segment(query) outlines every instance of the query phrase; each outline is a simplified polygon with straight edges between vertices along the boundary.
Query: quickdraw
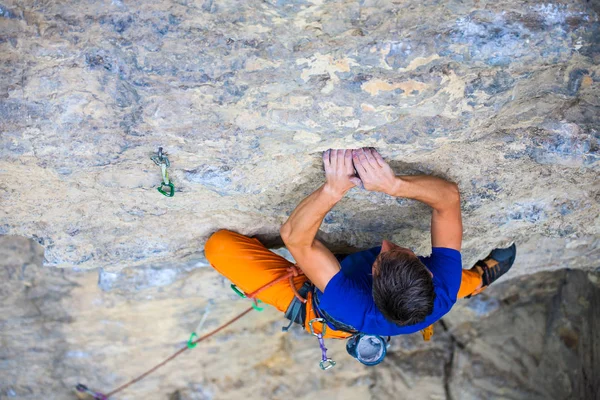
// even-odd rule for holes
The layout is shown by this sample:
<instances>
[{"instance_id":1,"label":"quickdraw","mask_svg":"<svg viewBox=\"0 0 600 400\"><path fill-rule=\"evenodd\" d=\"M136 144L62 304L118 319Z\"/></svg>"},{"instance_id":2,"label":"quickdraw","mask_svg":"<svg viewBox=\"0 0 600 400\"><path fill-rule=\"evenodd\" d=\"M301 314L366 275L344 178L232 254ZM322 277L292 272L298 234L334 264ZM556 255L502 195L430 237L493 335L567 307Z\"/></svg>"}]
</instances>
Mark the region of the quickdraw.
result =
<instances>
[{"instance_id":1,"label":"quickdraw","mask_svg":"<svg viewBox=\"0 0 600 400\"><path fill-rule=\"evenodd\" d=\"M311 334L317 337L321 351L322 355L321 360L319 364L321 370L327 370L334 367L337 363L331 359L327 357L327 349L325 346L323 337L324 337L327 327L326 321L322 318L315 318L309 321L309 328ZM315 333L313 326L312 324L316 322L322 323L322 329L320 333Z\"/></svg>"},{"instance_id":2,"label":"quickdraw","mask_svg":"<svg viewBox=\"0 0 600 400\"><path fill-rule=\"evenodd\" d=\"M262 304L262 301L256 298L254 298L250 297L253 302L252 301L252 306L256 311L261 312L264 310L264 307L260 307L260 304ZM250 296L247 296L244 292L237 288L237 286L233 284L230 285L231 289L240 297L243 298L247 298Z\"/></svg>"},{"instance_id":3,"label":"quickdraw","mask_svg":"<svg viewBox=\"0 0 600 400\"><path fill-rule=\"evenodd\" d=\"M151 160L157 165L161 167L161 171L162 179L161 185L157 187L158 191L165 196L169 197L173 197L175 192L174 184L170 181L167 168L170 167L170 162L166 154L163 154L163 148L160 146L156 155L151 156ZM169 188L169 192L163 189L165 186Z\"/></svg>"},{"instance_id":4,"label":"quickdraw","mask_svg":"<svg viewBox=\"0 0 600 400\"><path fill-rule=\"evenodd\" d=\"M193 343L194 338L198 338L198 333L202 332L203 327L205 322L206 322L207 318L210 313L213 302L212 300L209 300L209 302L205 308L204 312L196 328L191 334L191 335L187 343L187 347L191 349L196 347L196 343Z\"/></svg>"}]
</instances>

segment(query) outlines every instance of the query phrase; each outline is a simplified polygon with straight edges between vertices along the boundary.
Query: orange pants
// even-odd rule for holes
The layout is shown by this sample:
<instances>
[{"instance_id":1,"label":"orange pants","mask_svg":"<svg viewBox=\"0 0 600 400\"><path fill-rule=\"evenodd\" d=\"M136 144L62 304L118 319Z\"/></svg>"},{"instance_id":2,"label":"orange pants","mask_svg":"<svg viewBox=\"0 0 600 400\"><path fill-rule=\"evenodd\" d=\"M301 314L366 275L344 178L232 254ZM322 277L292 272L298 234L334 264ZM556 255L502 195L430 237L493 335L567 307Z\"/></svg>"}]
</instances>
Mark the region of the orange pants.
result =
<instances>
[{"instance_id":1,"label":"orange pants","mask_svg":"<svg viewBox=\"0 0 600 400\"><path fill-rule=\"evenodd\" d=\"M250 238L232 231L220 230L210 237L205 246L205 253L206 257L214 269L227 278L245 293L250 293L271 282L285 274L287 267L294 265L284 258L270 251L255 238ZM287 279L262 291L257 295L258 299L277 308L280 312L285 312L294 298L294 294ZM474 292L481 283L481 277L476 271L463 270L461 285L457 297L462 298ZM306 310L306 327L308 331L308 321L316 317L309 294ZM341 338L350 337L349 333L327 329L325 338ZM305 275L294 277L294 284L297 290L308 280ZM320 334L320 326L315 326L315 332Z\"/></svg>"}]
</instances>

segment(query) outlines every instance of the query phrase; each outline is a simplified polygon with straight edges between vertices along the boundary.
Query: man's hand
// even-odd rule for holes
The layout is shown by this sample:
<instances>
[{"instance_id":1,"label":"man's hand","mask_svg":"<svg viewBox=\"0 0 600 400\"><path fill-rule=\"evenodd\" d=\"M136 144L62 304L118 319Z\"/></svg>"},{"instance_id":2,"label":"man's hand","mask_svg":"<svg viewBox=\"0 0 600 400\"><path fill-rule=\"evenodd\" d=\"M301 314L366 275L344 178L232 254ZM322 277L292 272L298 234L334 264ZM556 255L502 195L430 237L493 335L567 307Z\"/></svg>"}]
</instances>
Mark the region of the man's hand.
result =
<instances>
[{"instance_id":1,"label":"man's hand","mask_svg":"<svg viewBox=\"0 0 600 400\"><path fill-rule=\"evenodd\" d=\"M352 160L352 150L329 150L323 153L323 159L326 177L326 183L301 202L280 229L281 236L286 246L303 272L316 287L323 292L329 281L340 271L340 265L336 258L330 250L315 238L319 228L325 216L341 199L346 192L353 187L361 184L360 179L355 176Z\"/></svg>"},{"instance_id":2,"label":"man's hand","mask_svg":"<svg viewBox=\"0 0 600 400\"><path fill-rule=\"evenodd\" d=\"M364 148L351 151L352 155L354 166L366 190L373 191L382 192L393 196L400 181L396 176L389 165L385 162L380 154L376 150L368 148Z\"/></svg>"},{"instance_id":3,"label":"man's hand","mask_svg":"<svg viewBox=\"0 0 600 400\"><path fill-rule=\"evenodd\" d=\"M354 166L366 189L385 193L394 196L414 199L424 203L433 208L431 229L432 247L442 247L454 249L460 251L462 239L462 225L460 201L460 193L456 184L437 177L424 175L406 176L396 176L392 170L377 151L373 149L365 148L353 151L353 158Z\"/></svg>"},{"instance_id":4,"label":"man's hand","mask_svg":"<svg viewBox=\"0 0 600 400\"><path fill-rule=\"evenodd\" d=\"M323 160L326 178L326 188L335 195L341 197L352 187L361 185L361 180L355 176L353 163L352 160L352 150L334 150L330 149L323 153Z\"/></svg>"}]
</instances>

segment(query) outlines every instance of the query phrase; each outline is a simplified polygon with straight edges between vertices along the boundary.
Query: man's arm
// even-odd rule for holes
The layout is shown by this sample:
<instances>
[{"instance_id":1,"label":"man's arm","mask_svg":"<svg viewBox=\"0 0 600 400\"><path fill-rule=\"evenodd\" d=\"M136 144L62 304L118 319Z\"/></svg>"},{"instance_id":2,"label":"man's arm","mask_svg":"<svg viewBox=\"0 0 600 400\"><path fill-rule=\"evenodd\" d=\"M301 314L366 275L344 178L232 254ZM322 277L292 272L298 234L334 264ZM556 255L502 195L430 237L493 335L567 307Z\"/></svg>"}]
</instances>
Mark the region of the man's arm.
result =
<instances>
[{"instance_id":1,"label":"man's arm","mask_svg":"<svg viewBox=\"0 0 600 400\"><path fill-rule=\"evenodd\" d=\"M456 184L436 177L423 175L409 176L396 176L388 165L377 151L369 149L360 149L353 152L354 165L366 189L383 192L394 196L414 199L422 202L433 208L431 227L432 247L443 247L460 250L462 241L462 225L459 190Z\"/></svg>"},{"instance_id":2,"label":"man's arm","mask_svg":"<svg viewBox=\"0 0 600 400\"><path fill-rule=\"evenodd\" d=\"M458 187L455 183L452 183L436 177L423 175L416 176L400 176L396 177L396 185L395 189L392 193L393 196L415 199L424 203L433 208L431 223L431 233L432 247L445 247L461 251L462 236L463 232L460 204L460 197Z\"/></svg>"},{"instance_id":3,"label":"man's arm","mask_svg":"<svg viewBox=\"0 0 600 400\"><path fill-rule=\"evenodd\" d=\"M323 154L323 158L326 177L326 183L305 199L299 204L281 228L280 233L285 245L296 261L298 265L309 279L319 290L324 291L327 284L340 269L339 263L333 254L320 242L315 237L324 217L339 201L349 189L360 183L359 179L355 177L351 150L328 150Z\"/></svg>"}]
</instances>

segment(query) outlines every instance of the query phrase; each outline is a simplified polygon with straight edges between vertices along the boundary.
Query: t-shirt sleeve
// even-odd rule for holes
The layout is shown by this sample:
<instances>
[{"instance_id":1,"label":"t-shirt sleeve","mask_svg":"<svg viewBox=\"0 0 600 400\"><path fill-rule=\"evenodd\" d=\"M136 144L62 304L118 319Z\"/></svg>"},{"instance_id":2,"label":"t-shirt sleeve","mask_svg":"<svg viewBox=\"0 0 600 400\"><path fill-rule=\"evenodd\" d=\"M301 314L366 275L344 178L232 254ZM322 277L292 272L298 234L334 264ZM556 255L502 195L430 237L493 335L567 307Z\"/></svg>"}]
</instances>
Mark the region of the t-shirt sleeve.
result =
<instances>
[{"instance_id":1,"label":"t-shirt sleeve","mask_svg":"<svg viewBox=\"0 0 600 400\"><path fill-rule=\"evenodd\" d=\"M339 299L348 297L350 289L348 287L351 282L345 275L341 269L331 279L327 284L324 292L320 294L319 299L321 307L331 314L335 314L336 308L339 303Z\"/></svg>"},{"instance_id":2,"label":"t-shirt sleeve","mask_svg":"<svg viewBox=\"0 0 600 400\"><path fill-rule=\"evenodd\" d=\"M346 276L341 269L328 283L323 293L319 293L319 298L320 308L333 317L353 327L357 327L362 325L364 316L361 312L351 312L361 309L361 302L365 301L361 288L355 281Z\"/></svg>"},{"instance_id":3,"label":"t-shirt sleeve","mask_svg":"<svg viewBox=\"0 0 600 400\"><path fill-rule=\"evenodd\" d=\"M437 282L439 289L444 291L451 300L456 301L456 297L462 280L462 260L461 253L454 249L435 247L432 250L431 256L426 259L426 263L434 278Z\"/></svg>"}]
</instances>

